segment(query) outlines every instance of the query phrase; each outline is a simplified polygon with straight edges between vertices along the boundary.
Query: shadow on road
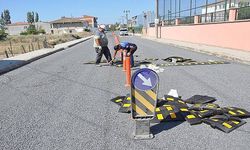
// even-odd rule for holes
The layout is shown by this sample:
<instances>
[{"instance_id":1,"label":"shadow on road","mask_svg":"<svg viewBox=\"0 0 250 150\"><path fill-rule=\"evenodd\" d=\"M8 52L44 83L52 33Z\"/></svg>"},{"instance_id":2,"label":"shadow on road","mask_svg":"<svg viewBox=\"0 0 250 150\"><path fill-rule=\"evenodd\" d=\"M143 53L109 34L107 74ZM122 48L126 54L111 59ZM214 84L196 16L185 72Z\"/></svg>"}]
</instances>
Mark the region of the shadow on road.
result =
<instances>
[{"instance_id":1,"label":"shadow on road","mask_svg":"<svg viewBox=\"0 0 250 150\"><path fill-rule=\"evenodd\" d=\"M175 122L171 121L173 122L161 122L163 123L156 124L150 128L153 135L159 134L161 132L165 130L169 130L183 123L185 121L173 121Z\"/></svg>"},{"instance_id":2,"label":"shadow on road","mask_svg":"<svg viewBox=\"0 0 250 150\"><path fill-rule=\"evenodd\" d=\"M18 68L25 64L27 64L27 62L22 60L0 60L0 75L1 75L8 72Z\"/></svg>"}]
</instances>

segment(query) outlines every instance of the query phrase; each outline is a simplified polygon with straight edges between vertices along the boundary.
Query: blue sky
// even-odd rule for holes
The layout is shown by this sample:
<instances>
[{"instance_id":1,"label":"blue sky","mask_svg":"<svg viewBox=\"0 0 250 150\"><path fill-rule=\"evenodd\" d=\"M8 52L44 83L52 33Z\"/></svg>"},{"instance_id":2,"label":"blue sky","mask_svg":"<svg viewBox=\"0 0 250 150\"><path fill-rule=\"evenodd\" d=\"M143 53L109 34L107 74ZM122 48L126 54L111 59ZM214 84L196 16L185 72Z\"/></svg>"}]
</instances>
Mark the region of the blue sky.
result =
<instances>
[{"instance_id":1,"label":"blue sky","mask_svg":"<svg viewBox=\"0 0 250 150\"><path fill-rule=\"evenodd\" d=\"M50 21L58 19L62 16L66 16L70 17L71 16L76 17L84 15L98 16L98 23L113 23L121 21L121 16L124 16L123 10L130 10L129 17L134 16L142 13L142 11L149 10L154 10L155 6L155 0L0 0L0 13L5 9L9 9L11 14L11 21L14 22L22 21L26 21L26 15L28 11L39 12L40 20L45 21Z\"/></svg>"}]
</instances>

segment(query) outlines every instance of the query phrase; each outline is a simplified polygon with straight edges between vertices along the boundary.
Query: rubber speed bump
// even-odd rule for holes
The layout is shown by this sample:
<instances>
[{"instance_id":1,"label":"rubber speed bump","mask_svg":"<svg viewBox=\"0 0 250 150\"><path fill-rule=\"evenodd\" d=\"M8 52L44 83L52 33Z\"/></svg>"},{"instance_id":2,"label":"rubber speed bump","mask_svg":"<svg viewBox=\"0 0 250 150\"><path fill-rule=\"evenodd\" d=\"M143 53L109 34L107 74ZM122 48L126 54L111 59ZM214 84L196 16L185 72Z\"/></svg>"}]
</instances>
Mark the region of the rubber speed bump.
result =
<instances>
[{"instance_id":1,"label":"rubber speed bump","mask_svg":"<svg viewBox=\"0 0 250 150\"><path fill-rule=\"evenodd\" d=\"M155 111L156 112L156 116L155 117L152 121L152 122L157 123L161 122L174 121L185 121L185 119L182 115L180 111L176 106L172 105L162 105L164 106L157 107Z\"/></svg>"},{"instance_id":2,"label":"rubber speed bump","mask_svg":"<svg viewBox=\"0 0 250 150\"><path fill-rule=\"evenodd\" d=\"M137 63L140 65L147 64L151 64L152 62L144 60L139 60L134 62Z\"/></svg>"},{"instance_id":3,"label":"rubber speed bump","mask_svg":"<svg viewBox=\"0 0 250 150\"><path fill-rule=\"evenodd\" d=\"M207 109L207 110L193 111L198 117L203 118L210 117L216 115L222 115L223 113L222 109Z\"/></svg>"},{"instance_id":4,"label":"rubber speed bump","mask_svg":"<svg viewBox=\"0 0 250 150\"><path fill-rule=\"evenodd\" d=\"M88 62L82 64L96 64L96 61L90 61ZM103 60L99 63L107 63L107 61Z\"/></svg>"},{"instance_id":5,"label":"rubber speed bump","mask_svg":"<svg viewBox=\"0 0 250 150\"><path fill-rule=\"evenodd\" d=\"M178 98L168 95L164 95L165 102L164 100L160 101L161 103L166 104L174 105L179 108L188 108L187 104L182 100L183 99Z\"/></svg>"},{"instance_id":6,"label":"rubber speed bump","mask_svg":"<svg viewBox=\"0 0 250 150\"><path fill-rule=\"evenodd\" d=\"M131 97L127 96L127 98L126 96L122 102L120 109L119 108L118 112L125 113L130 113L131 111Z\"/></svg>"},{"instance_id":7,"label":"rubber speed bump","mask_svg":"<svg viewBox=\"0 0 250 150\"><path fill-rule=\"evenodd\" d=\"M156 58L146 58L143 60L149 61L147 60L152 61L156 61L160 59Z\"/></svg>"},{"instance_id":8,"label":"rubber speed bump","mask_svg":"<svg viewBox=\"0 0 250 150\"><path fill-rule=\"evenodd\" d=\"M208 103L204 104L194 104L193 106L189 107L189 110L193 110L197 111L204 110L216 109L220 107L218 104Z\"/></svg>"},{"instance_id":9,"label":"rubber speed bump","mask_svg":"<svg viewBox=\"0 0 250 150\"><path fill-rule=\"evenodd\" d=\"M239 118L235 117L229 117L225 115L218 115L208 118L203 119L203 122L209 125L214 128L216 128L226 133L228 133L232 131L246 123L245 121Z\"/></svg>"},{"instance_id":10,"label":"rubber speed bump","mask_svg":"<svg viewBox=\"0 0 250 150\"><path fill-rule=\"evenodd\" d=\"M185 120L191 125L195 125L203 123L202 122L202 118L201 118L193 112L191 111L190 111L186 113Z\"/></svg>"},{"instance_id":11,"label":"rubber speed bump","mask_svg":"<svg viewBox=\"0 0 250 150\"><path fill-rule=\"evenodd\" d=\"M202 95L195 95L191 97L184 101L185 102L191 104L200 104L211 103L217 100L216 99L216 98L208 96Z\"/></svg>"},{"instance_id":12,"label":"rubber speed bump","mask_svg":"<svg viewBox=\"0 0 250 150\"><path fill-rule=\"evenodd\" d=\"M123 67L123 65L121 64L113 64L117 67Z\"/></svg>"},{"instance_id":13,"label":"rubber speed bump","mask_svg":"<svg viewBox=\"0 0 250 150\"><path fill-rule=\"evenodd\" d=\"M177 62L175 63L182 62L195 62L191 59L187 59L182 57L175 56L171 56L173 57L169 57L161 60L163 60L169 62Z\"/></svg>"},{"instance_id":14,"label":"rubber speed bump","mask_svg":"<svg viewBox=\"0 0 250 150\"><path fill-rule=\"evenodd\" d=\"M177 63L169 62L170 63L157 64L157 66L165 67L174 66L184 66L199 65L206 65L221 64L229 64L229 62L219 61L213 61L209 62L211 61L205 62L200 62L192 61L189 61L185 62L175 62Z\"/></svg>"},{"instance_id":15,"label":"rubber speed bump","mask_svg":"<svg viewBox=\"0 0 250 150\"><path fill-rule=\"evenodd\" d=\"M110 100L112 102L120 106L122 106L123 102L126 97L127 96L118 96Z\"/></svg>"},{"instance_id":16,"label":"rubber speed bump","mask_svg":"<svg viewBox=\"0 0 250 150\"><path fill-rule=\"evenodd\" d=\"M250 116L250 112L246 111L245 109L234 107L224 107L223 110L223 112L231 116L236 117L245 118L249 118Z\"/></svg>"}]
</instances>

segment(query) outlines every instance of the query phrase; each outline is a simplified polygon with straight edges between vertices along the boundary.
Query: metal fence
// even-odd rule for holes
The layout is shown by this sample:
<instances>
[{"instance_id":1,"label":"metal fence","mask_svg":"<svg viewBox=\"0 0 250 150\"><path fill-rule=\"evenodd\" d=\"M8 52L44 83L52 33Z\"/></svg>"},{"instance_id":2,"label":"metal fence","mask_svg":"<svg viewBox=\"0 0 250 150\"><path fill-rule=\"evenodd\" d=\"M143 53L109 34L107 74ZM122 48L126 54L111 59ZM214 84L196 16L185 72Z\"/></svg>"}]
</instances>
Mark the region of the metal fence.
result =
<instances>
[{"instance_id":1,"label":"metal fence","mask_svg":"<svg viewBox=\"0 0 250 150\"><path fill-rule=\"evenodd\" d=\"M237 19L239 20L250 19L250 6L243 6L245 7L240 7L238 10L238 18Z\"/></svg>"},{"instance_id":2,"label":"metal fence","mask_svg":"<svg viewBox=\"0 0 250 150\"><path fill-rule=\"evenodd\" d=\"M175 21L178 17L180 20L180 24L193 24L194 22L194 16L199 16L200 20L199 21L200 23L217 22L224 21L228 21L229 17L229 8L234 7L238 8L238 19L250 19L250 10L249 6L250 0L159 0L159 15L160 19L164 22L164 25L175 25Z\"/></svg>"}]
</instances>

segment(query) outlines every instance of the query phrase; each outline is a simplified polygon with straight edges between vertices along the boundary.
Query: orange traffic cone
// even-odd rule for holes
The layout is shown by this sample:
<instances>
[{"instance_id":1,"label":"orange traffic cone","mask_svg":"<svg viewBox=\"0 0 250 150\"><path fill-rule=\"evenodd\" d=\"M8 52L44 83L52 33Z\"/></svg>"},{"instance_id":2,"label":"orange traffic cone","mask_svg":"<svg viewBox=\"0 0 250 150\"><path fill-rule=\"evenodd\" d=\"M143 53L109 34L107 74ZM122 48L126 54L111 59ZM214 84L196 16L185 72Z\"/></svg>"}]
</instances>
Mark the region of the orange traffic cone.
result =
<instances>
[{"instance_id":1,"label":"orange traffic cone","mask_svg":"<svg viewBox=\"0 0 250 150\"><path fill-rule=\"evenodd\" d=\"M122 50L123 56L123 70L125 73L126 69L126 51L124 50Z\"/></svg>"},{"instance_id":2,"label":"orange traffic cone","mask_svg":"<svg viewBox=\"0 0 250 150\"><path fill-rule=\"evenodd\" d=\"M128 55L126 58L126 82L125 86L128 87L132 86L131 85L131 69L130 58Z\"/></svg>"}]
</instances>

